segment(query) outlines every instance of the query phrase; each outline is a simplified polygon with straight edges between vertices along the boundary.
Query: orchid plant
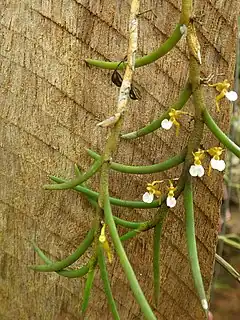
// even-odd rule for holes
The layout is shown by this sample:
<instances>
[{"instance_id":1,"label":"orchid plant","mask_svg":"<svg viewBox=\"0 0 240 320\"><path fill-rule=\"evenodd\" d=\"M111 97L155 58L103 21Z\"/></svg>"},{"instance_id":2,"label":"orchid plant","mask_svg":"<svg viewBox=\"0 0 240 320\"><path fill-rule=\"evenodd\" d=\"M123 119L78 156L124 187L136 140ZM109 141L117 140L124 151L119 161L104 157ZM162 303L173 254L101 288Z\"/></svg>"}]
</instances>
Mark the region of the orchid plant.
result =
<instances>
[{"instance_id":1,"label":"orchid plant","mask_svg":"<svg viewBox=\"0 0 240 320\"><path fill-rule=\"evenodd\" d=\"M158 306L160 290L160 238L164 221L169 209L174 210L179 196L183 194L184 200L187 244L192 275L202 308L207 319L208 315L208 299L206 295L199 266L195 235L193 197L192 184L194 179L200 179L205 173L203 163L206 159L209 163L209 176L212 169L222 172L225 168L225 163L222 156L226 148L240 158L240 148L225 135L214 121L205 105L200 74L202 60L200 46L192 18L193 6L192 0L182 0L182 9L180 20L172 34L159 48L148 55L136 59L138 34L139 0L132 0L129 21L129 37L127 61L119 62L109 62L86 59L87 64L105 69L118 70L126 69L123 79L119 82L120 90L115 114L100 122L97 126L109 128L109 136L106 141L105 149L100 155L89 149L88 153L94 160L92 165L84 174L75 166L76 177L69 181L50 175L50 179L57 183L43 186L48 190L60 190L73 189L87 196L90 202L96 209L96 214L91 227L86 237L73 254L60 261L53 262L33 243L34 249L46 264L29 266L33 270L43 272L55 272L64 277L74 278L86 276L86 280L81 311L83 318L86 312L97 266L99 267L109 305L114 319L120 319L117 306L112 293L107 270L107 262L111 263L116 251L131 288L145 318L149 320L156 320L156 316L145 296L138 282L123 245L123 241L133 238L140 233L154 229L153 260L154 294L156 307ZM132 82L133 75L136 68L152 63L166 54L173 49L183 36L186 37L189 56L189 78L176 103L170 107L168 111L146 126L136 131L124 134L120 134L125 117L130 93L133 91ZM181 118L190 116L194 124L193 128L185 149L173 157L161 163L148 166L128 166L113 161L113 156L120 139L134 139L153 132L158 129L169 130L175 125L177 140L181 129ZM109 174L111 169L129 174L143 174L160 173L183 163L183 169L179 178L149 182L143 192L142 199L137 201L126 200L110 197L109 192ZM154 217L147 221L132 222L113 216L112 205L135 208L158 208ZM215 100L217 111L220 111L220 100L225 97L234 102L237 98L237 92L229 91L230 83L226 80L213 84L208 84L209 88L213 87L218 93ZM207 150L200 149L205 124L222 146L213 146ZM92 254L88 262L80 268L71 270L67 268L80 258L92 246ZM100 185L99 192L93 191L85 184L95 173L100 172ZM194 103L193 115L181 110L192 95ZM117 225L130 229L127 233L119 237ZM106 228L110 235L109 240L106 235ZM113 252L109 241L114 246ZM134 101L138 96L134 95Z\"/></svg>"}]
</instances>

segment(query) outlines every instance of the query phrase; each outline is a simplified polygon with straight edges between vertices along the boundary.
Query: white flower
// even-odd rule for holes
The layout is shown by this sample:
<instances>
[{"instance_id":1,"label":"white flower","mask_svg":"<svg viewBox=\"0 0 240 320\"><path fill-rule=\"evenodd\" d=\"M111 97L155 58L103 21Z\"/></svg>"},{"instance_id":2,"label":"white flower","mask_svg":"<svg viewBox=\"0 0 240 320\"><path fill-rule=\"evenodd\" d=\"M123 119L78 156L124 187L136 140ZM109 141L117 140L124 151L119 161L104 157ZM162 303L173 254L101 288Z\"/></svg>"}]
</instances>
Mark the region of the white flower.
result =
<instances>
[{"instance_id":1,"label":"white flower","mask_svg":"<svg viewBox=\"0 0 240 320\"><path fill-rule=\"evenodd\" d=\"M164 119L161 123L161 127L166 130L168 130L172 127L173 123L173 122L167 119Z\"/></svg>"},{"instance_id":2,"label":"white flower","mask_svg":"<svg viewBox=\"0 0 240 320\"><path fill-rule=\"evenodd\" d=\"M228 100L233 102L237 100L238 98L238 96L236 92L234 91L228 91L230 92L226 92L225 95L225 96Z\"/></svg>"},{"instance_id":3,"label":"white flower","mask_svg":"<svg viewBox=\"0 0 240 320\"><path fill-rule=\"evenodd\" d=\"M190 175L194 177L199 176L197 177L202 177L204 174L204 169L202 165L191 165L190 169L189 170Z\"/></svg>"},{"instance_id":4,"label":"white flower","mask_svg":"<svg viewBox=\"0 0 240 320\"><path fill-rule=\"evenodd\" d=\"M146 192L144 193L142 198L143 202L148 203L152 203L154 198L154 194L149 192Z\"/></svg>"},{"instance_id":5,"label":"white flower","mask_svg":"<svg viewBox=\"0 0 240 320\"><path fill-rule=\"evenodd\" d=\"M225 164L224 160L217 160L214 158L212 158L210 162L212 168L218 170L218 171L222 171L224 170L226 165Z\"/></svg>"},{"instance_id":6,"label":"white flower","mask_svg":"<svg viewBox=\"0 0 240 320\"><path fill-rule=\"evenodd\" d=\"M176 201L175 197L171 196L168 196L166 200L166 203L168 207L172 208L176 206Z\"/></svg>"}]
</instances>

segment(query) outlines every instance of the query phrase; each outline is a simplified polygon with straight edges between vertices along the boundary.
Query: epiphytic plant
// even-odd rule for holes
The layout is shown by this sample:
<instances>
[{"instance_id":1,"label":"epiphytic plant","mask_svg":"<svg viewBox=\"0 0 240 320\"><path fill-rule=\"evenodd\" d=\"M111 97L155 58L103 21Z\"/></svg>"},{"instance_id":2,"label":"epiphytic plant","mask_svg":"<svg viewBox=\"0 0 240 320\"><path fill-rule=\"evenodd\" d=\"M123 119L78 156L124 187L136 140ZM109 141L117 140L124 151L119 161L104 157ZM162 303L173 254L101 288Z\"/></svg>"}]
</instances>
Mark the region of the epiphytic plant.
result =
<instances>
[{"instance_id":1,"label":"epiphytic plant","mask_svg":"<svg viewBox=\"0 0 240 320\"><path fill-rule=\"evenodd\" d=\"M160 240L163 224L169 209L174 207L179 196L183 193L184 200L187 244L190 264L195 285L203 309L207 317L208 311L208 304L201 275L198 259L195 235L192 182L197 182L191 177L201 177L205 174L202 162L211 155L209 174L211 169L224 170L225 164L221 157L224 150L219 146L214 146L207 150L200 149L205 124L208 128L224 147L240 158L240 148L235 144L222 132L209 113L204 101L202 86L207 83L200 76L201 59L200 46L194 26L192 15L192 0L182 0L182 10L179 23L169 39L156 50L141 58L135 59L137 48L138 30L139 0L132 0L129 24L129 40L127 62L108 62L86 59L86 62L90 65L106 69L115 70L111 80L120 87L116 113L97 125L109 128L109 133L103 153L99 155L88 149L88 154L94 159L94 163L83 175L76 165L75 169L76 177L69 181L53 176L49 177L57 184L44 185L44 189L53 190L73 189L86 195L91 203L96 209L96 213L92 226L84 240L72 255L60 261L54 262L48 259L40 249L33 243L34 249L46 264L30 266L34 271L49 272L53 271L62 276L72 278L87 275L85 289L83 295L82 312L83 316L87 308L96 267L99 267L109 305L114 319L120 319L109 282L105 255L110 263L115 253L111 249L105 231L109 231L114 248L119 258L134 295L146 319L152 320L156 318L141 289L123 246L122 242L150 229L154 229L153 259L154 289L155 304L158 305L160 290ZM136 99L136 94L132 85L133 72L137 68L152 63L173 49L183 35L186 36L189 55L189 78L179 97L178 101L171 106L168 111L146 126L134 132L120 135L129 97ZM194 123L191 134L184 150L180 153L162 163L146 166L129 166L114 162L112 158L120 139L132 139L143 136L160 128L169 130L174 125L178 134L181 129L179 118L190 115L181 110L191 96L193 96L194 114L190 116ZM130 174L147 174L165 171L176 166L183 163L183 167L181 175L175 179L171 179L151 182L147 185L147 189L143 196L143 201L133 201L114 198L109 196L109 179L110 169ZM113 216L112 205L135 208L158 208L154 218L148 221L132 222ZM216 88L219 93L216 99L217 110L220 111L219 104L221 99L225 96L232 101L237 98L236 93L228 91L230 85L226 79L222 82L208 85ZM72 270L66 269L83 255L91 245L93 253L87 264L78 269ZM100 184L99 193L92 190L84 183L96 173L100 171ZM118 225L131 229L120 238L117 230ZM125 69L125 73L123 79L117 71Z\"/></svg>"}]
</instances>

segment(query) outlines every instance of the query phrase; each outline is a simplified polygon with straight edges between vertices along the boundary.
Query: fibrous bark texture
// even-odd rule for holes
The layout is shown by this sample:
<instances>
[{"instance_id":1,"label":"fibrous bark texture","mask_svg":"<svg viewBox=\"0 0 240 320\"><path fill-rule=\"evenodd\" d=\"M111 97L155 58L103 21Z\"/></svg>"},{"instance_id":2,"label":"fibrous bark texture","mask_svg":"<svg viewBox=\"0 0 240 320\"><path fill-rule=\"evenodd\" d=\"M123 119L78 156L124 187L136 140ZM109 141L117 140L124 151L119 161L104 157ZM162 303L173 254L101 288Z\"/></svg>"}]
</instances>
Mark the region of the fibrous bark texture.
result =
<instances>
[{"instance_id":1,"label":"fibrous bark texture","mask_svg":"<svg viewBox=\"0 0 240 320\"><path fill-rule=\"evenodd\" d=\"M73 164L77 163L85 170L91 162L85 151L85 146L101 153L104 145L107 131L95 125L115 112L117 89L111 82L111 71L88 67L83 58L97 58L105 60L121 60L126 56L128 27L129 2L124 0L21 0L10 0L1 2L0 39L0 147L0 175L1 179L0 200L0 319L42 319L46 320L79 319L79 305L81 301L84 283L83 279L66 279L50 273L40 274L28 269L27 265L40 263L28 240L34 239L52 259L61 259L70 254L85 236L93 217L93 211L84 197L73 191L43 191L42 185L49 182L47 176L51 174L68 178L73 177ZM182 198L180 198L177 207L168 214L161 243L161 301L156 313L158 319L175 320L198 320L204 317L194 288L187 259ZM130 102L130 110L126 116L125 131L135 130L161 114L177 97L188 76L188 54L184 38L173 51L152 65L137 69L134 80L142 94L142 100ZM220 1L200 0L195 2L196 26L202 50L203 75L224 73L224 78L233 79L235 55L236 23L239 1ZM222 191L222 175L214 172L210 179L206 176L195 184L195 206L197 241L201 268L206 289L211 283ZM159 162L179 152L185 145L191 130L191 123L183 120L180 136L176 139L174 130L158 132L134 141L122 141L114 159L125 164L150 164ZM149 53L167 39L178 21L180 13L180 1L156 1L146 0L141 2L141 11L153 9L140 17L139 56ZM148 299L152 304L152 232L147 232L126 243L125 247L138 278ZM151 177L111 173L110 194L126 199L141 199L148 181L179 176L180 168ZM141 319L142 315L133 297L116 255L113 264L109 266L112 288L122 319ZM100 278L97 272L88 312L89 319L111 319ZM221 114L215 114L214 89L206 89L206 103L223 130L228 130L230 110L228 102L221 103L222 110ZM128 209L113 207L114 214L129 220L145 220L151 217L153 211ZM203 147L208 148L216 145L216 139L206 130ZM88 253L75 266L80 266L89 259ZM94 178L91 185L97 189L99 180ZM185 110L193 109L190 101Z\"/></svg>"}]
</instances>

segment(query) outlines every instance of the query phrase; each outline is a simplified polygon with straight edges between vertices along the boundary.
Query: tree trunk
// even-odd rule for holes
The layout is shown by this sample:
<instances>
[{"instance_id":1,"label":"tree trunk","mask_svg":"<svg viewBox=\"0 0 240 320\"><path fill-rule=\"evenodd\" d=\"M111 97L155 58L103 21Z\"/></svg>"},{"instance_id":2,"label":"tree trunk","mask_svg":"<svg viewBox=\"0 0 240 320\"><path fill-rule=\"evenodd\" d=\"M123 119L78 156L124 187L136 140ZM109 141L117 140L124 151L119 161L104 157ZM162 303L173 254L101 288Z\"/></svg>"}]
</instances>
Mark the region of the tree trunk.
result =
<instances>
[{"instance_id":1,"label":"tree trunk","mask_svg":"<svg viewBox=\"0 0 240 320\"><path fill-rule=\"evenodd\" d=\"M0 243L1 319L42 319L46 320L79 319L79 311L85 279L65 279L53 273L39 273L29 270L26 266L40 262L29 242L33 238L51 259L61 259L70 254L83 239L93 218L93 211L84 197L73 191L47 191L42 189L42 185L49 182L47 176L51 174L68 178L74 175L73 164L77 163L86 170L91 162L85 151L85 147L102 152L108 131L95 125L115 112L117 89L111 82L111 71L88 67L83 60L90 57L103 60L121 60L126 56L129 9L129 2L121 0L64 0L20 1L12 0L1 3L1 87L0 96L2 109L0 121L1 139L0 168L1 179L0 204L1 224ZM161 299L159 308L155 312L158 319L195 320L204 318L191 276L186 249L183 202L181 197L177 207L168 214L161 243ZM130 110L127 115L124 130L128 132L141 127L161 114L177 97L187 78L188 70L188 54L186 50L186 40L182 39L178 45L167 55L153 64L136 70L135 80L142 93L142 100L130 102ZM232 81L235 58L236 18L240 1L214 1L200 0L196 2L195 13L203 23L196 24L201 45L203 62L202 75L224 73L224 77ZM213 172L211 178L195 179L195 209L197 240L201 269L207 291L211 283L222 193L222 175ZM183 123L179 138L175 137L174 129L168 132L159 131L134 141L121 141L115 160L127 164L148 164L157 163L177 153L185 146L191 124ZM138 55L147 54L164 42L171 33L179 19L180 11L180 1L149 1L142 1L141 10L154 9L139 18L140 30ZM152 265L152 232L147 232L126 243L125 247L140 283L149 301L153 304ZM143 319L140 310L134 299L116 254L113 263L109 268L113 293L122 319ZM133 176L111 172L111 194L124 199L141 199L147 183L157 179L180 176L180 168L153 176ZM98 272L95 281L88 311L89 319L112 319ZM222 129L227 131L229 123L229 104L223 101L220 115L215 113L215 89L206 89L206 101L211 112ZM134 210L114 207L114 214L132 221L146 220L152 215L152 210ZM202 146L208 148L216 145L216 140L207 129ZM85 254L75 266L81 265L88 260L90 254ZM92 186L98 190L98 179L93 179ZM192 110L190 102L185 110Z\"/></svg>"}]
</instances>

